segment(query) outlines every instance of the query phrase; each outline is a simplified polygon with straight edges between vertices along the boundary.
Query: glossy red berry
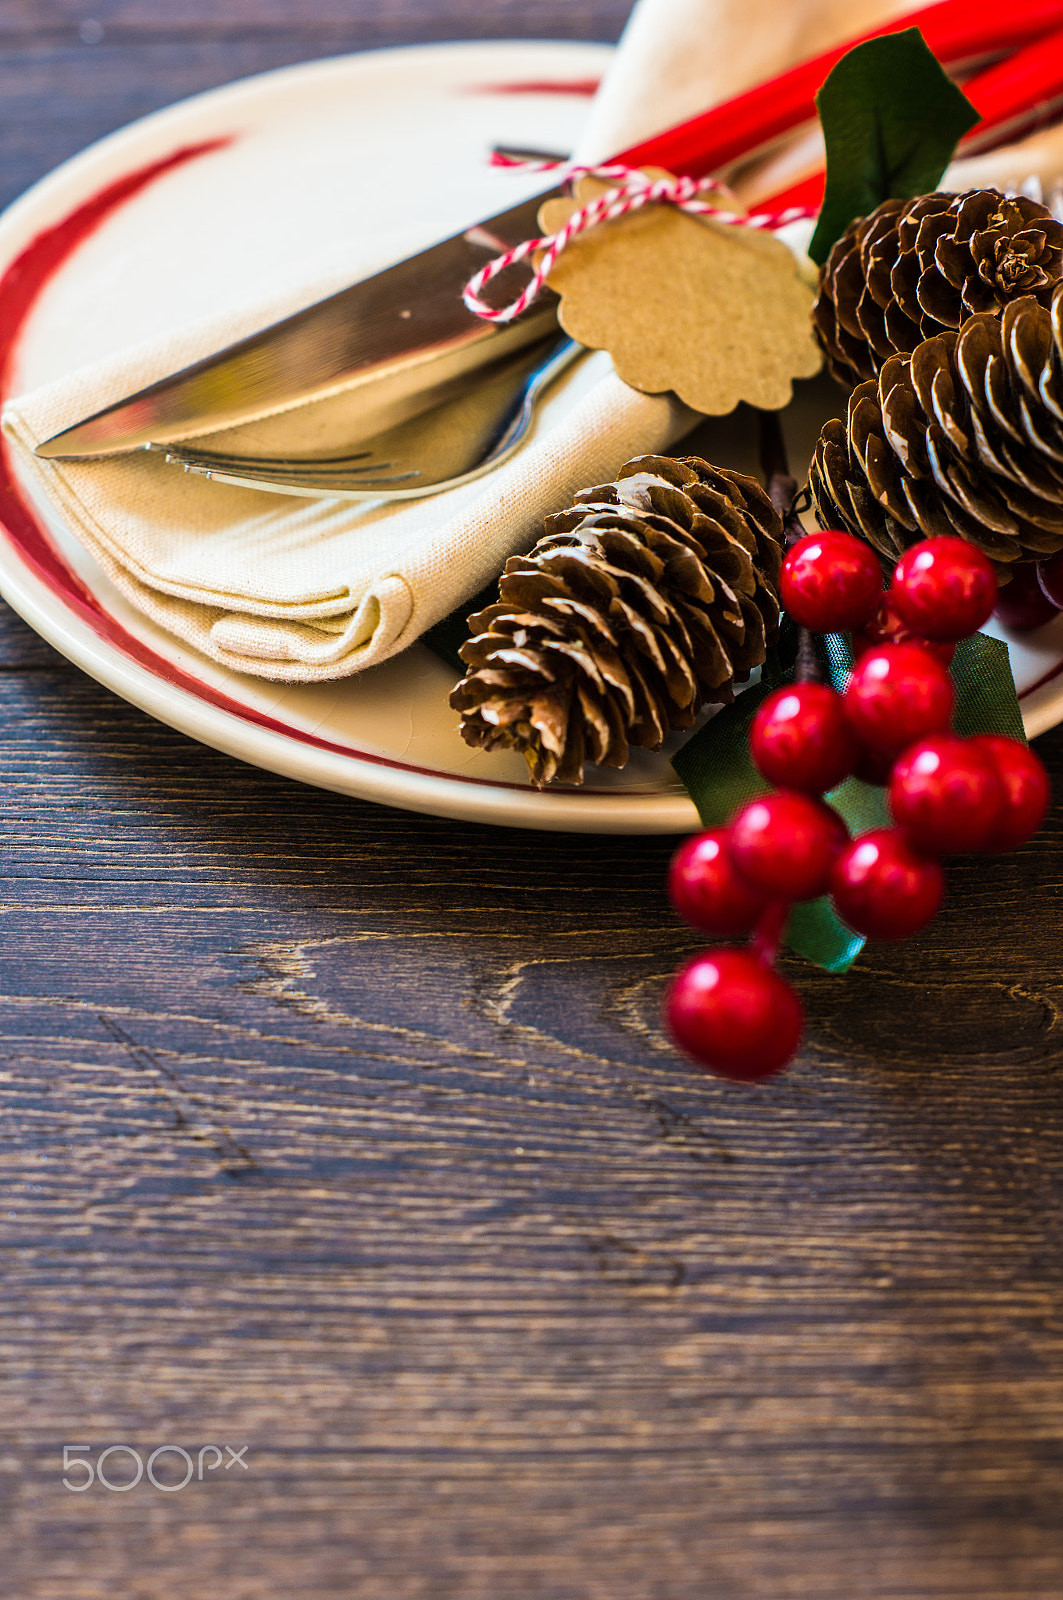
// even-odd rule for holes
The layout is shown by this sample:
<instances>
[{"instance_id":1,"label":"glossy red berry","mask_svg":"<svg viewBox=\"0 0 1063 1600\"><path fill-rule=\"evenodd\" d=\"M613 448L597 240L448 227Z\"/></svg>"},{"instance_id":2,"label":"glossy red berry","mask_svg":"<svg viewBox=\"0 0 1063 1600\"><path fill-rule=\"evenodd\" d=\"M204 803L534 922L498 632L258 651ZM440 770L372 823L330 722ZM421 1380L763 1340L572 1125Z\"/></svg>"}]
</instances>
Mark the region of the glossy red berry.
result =
<instances>
[{"instance_id":1,"label":"glossy red berry","mask_svg":"<svg viewBox=\"0 0 1063 1600\"><path fill-rule=\"evenodd\" d=\"M803 1023L802 1008L795 992L772 968L762 965L750 951L725 947L699 954L679 970L671 984L664 1001L665 1023L677 1044L708 1070L739 1081L757 1081L778 1072L791 1058L799 1044Z\"/></svg>"},{"instance_id":2,"label":"glossy red berry","mask_svg":"<svg viewBox=\"0 0 1063 1600\"><path fill-rule=\"evenodd\" d=\"M754 887L772 898L796 901L816 898L825 893L835 857L849 837L841 817L824 803L796 790L780 790L750 801L733 820L731 831L731 854L737 869Z\"/></svg>"},{"instance_id":3,"label":"glossy red berry","mask_svg":"<svg viewBox=\"0 0 1063 1600\"><path fill-rule=\"evenodd\" d=\"M850 774L859 755L859 746L846 721L840 696L828 685L811 682L780 688L767 697L756 713L750 737L751 753L758 769L773 785L818 795L832 788Z\"/></svg>"},{"instance_id":4,"label":"glossy red berry","mask_svg":"<svg viewBox=\"0 0 1063 1600\"><path fill-rule=\"evenodd\" d=\"M844 695L845 716L857 737L864 745L881 752L898 752L920 737L948 729L954 705L954 690L946 667L924 648L915 644L884 645L865 654L855 665Z\"/></svg>"},{"instance_id":5,"label":"glossy red berry","mask_svg":"<svg viewBox=\"0 0 1063 1600\"><path fill-rule=\"evenodd\" d=\"M768 902L768 896L753 888L735 869L729 849L730 833L727 828L713 828L687 839L675 853L670 866L668 888L673 906L684 919L701 930L720 937L732 937L750 932Z\"/></svg>"},{"instance_id":6,"label":"glossy red berry","mask_svg":"<svg viewBox=\"0 0 1063 1600\"><path fill-rule=\"evenodd\" d=\"M916 642L939 659L946 666L950 665L955 654L955 644L949 641L931 640L918 635L904 620L894 606L888 594L882 601L878 610L864 629L854 634L852 639L854 662L870 649L882 644Z\"/></svg>"},{"instance_id":7,"label":"glossy red berry","mask_svg":"<svg viewBox=\"0 0 1063 1600\"><path fill-rule=\"evenodd\" d=\"M838 857L831 877L831 894L836 909L843 920L857 932L877 940L894 940L909 937L928 923L940 907L944 897L944 873L939 863L919 853L898 828L872 831L852 841Z\"/></svg>"},{"instance_id":8,"label":"glossy red berry","mask_svg":"<svg viewBox=\"0 0 1063 1600\"><path fill-rule=\"evenodd\" d=\"M895 568L890 593L893 606L914 632L928 639L958 641L978 631L992 614L997 598L998 583L994 567L982 552L961 538L945 536L919 542L906 551Z\"/></svg>"},{"instance_id":9,"label":"glossy red berry","mask_svg":"<svg viewBox=\"0 0 1063 1600\"><path fill-rule=\"evenodd\" d=\"M1005 792L1005 803L998 825L984 849L997 853L1017 848L1036 832L1046 815L1051 797L1048 776L1040 759L1022 742L999 735L980 735L969 742L989 755Z\"/></svg>"},{"instance_id":10,"label":"glossy red berry","mask_svg":"<svg viewBox=\"0 0 1063 1600\"><path fill-rule=\"evenodd\" d=\"M1036 574L1040 590L1049 604L1057 610L1063 609L1063 549L1061 551L1037 564Z\"/></svg>"},{"instance_id":11,"label":"glossy red berry","mask_svg":"<svg viewBox=\"0 0 1063 1600\"><path fill-rule=\"evenodd\" d=\"M1017 632L1029 631L1041 627L1058 615L1059 607L1047 596L1038 580L1037 564L1031 562L1015 563L1010 568L1010 580L1001 586L994 614L998 621L1011 630Z\"/></svg>"},{"instance_id":12,"label":"glossy red berry","mask_svg":"<svg viewBox=\"0 0 1063 1600\"><path fill-rule=\"evenodd\" d=\"M889 786L889 806L895 821L918 848L933 854L985 850L999 826L1005 806L1005 791L990 754L973 741L946 734L931 736L908 747L896 761Z\"/></svg>"},{"instance_id":13,"label":"glossy red berry","mask_svg":"<svg viewBox=\"0 0 1063 1600\"><path fill-rule=\"evenodd\" d=\"M780 580L780 597L784 608L799 625L817 632L849 631L861 628L874 613L881 599L882 571L878 558L867 544L849 533L837 530L804 536L795 544L784 558Z\"/></svg>"}]
</instances>

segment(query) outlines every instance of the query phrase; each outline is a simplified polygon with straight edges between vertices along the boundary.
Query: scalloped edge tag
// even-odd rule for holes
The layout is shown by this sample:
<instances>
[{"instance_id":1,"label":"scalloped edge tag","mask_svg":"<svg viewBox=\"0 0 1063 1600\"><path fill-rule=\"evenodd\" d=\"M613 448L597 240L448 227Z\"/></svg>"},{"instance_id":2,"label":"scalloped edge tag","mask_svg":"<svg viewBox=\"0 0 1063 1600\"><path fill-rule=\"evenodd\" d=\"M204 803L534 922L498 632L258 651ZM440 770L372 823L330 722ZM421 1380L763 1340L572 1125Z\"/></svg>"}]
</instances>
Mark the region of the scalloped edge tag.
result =
<instances>
[{"instance_id":1,"label":"scalloped edge tag","mask_svg":"<svg viewBox=\"0 0 1063 1600\"><path fill-rule=\"evenodd\" d=\"M577 235L558 258L547 281L560 296L559 319L564 330L584 346L608 351L619 376L635 390L652 394L672 391L690 407L709 415L725 415L743 401L764 409L779 410L792 399L792 380L815 376L823 360L813 335L810 315L814 292L793 252L772 234L685 213L673 205L653 204ZM542 233L555 234L575 211L610 187L600 179L581 178L571 198L548 200L539 212Z\"/></svg>"}]
</instances>

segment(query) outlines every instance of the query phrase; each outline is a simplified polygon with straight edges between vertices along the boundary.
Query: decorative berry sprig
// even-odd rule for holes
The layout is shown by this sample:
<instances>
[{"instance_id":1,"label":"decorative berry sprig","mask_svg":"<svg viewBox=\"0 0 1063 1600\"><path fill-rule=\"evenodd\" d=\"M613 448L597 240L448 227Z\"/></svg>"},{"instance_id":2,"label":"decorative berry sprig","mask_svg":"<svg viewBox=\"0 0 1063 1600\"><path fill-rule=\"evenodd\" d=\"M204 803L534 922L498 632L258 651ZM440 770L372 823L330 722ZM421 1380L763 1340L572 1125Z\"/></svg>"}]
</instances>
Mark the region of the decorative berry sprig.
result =
<instances>
[{"instance_id":1,"label":"decorative berry sprig","mask_svg":"<svg viewBox=\"0 0 1063 1600\"><path fill-rule=\"evenodd\" d=\"M956 698L947 666L957 642L978 631L994 611L997 577L985 555L959 538L941 537L912 546L897 565L885 595L879 562L865 542L834 530L796 538L783 563L780 590L783 606L803 631L794 682L767 695L751 724L750 749L756 768L776 789L741 806L726 827L710 829L686 841L673 858L668 888L676 910L692 925L719 938L752 933L747 949L713 948L680 969L665 996L665 1018L675 1041L709 1071L749 1082L769 1077L788 1063L800 1042L801 1001L772 965L793 903L829 895L835 912L853 931L875 940L899 940L919 932L939 910L946 892L941 856L964 851L997 852L1014 848L1033 835L1047 811L1050 790L1042 763L1022 742L994 734L963 738L950 731ZM850 838L844 821L822 796L850 775L886 786L893 825ZM842 694L821 681L810 633L853 633L855 664Z\"/></svg>"}]
</instances>

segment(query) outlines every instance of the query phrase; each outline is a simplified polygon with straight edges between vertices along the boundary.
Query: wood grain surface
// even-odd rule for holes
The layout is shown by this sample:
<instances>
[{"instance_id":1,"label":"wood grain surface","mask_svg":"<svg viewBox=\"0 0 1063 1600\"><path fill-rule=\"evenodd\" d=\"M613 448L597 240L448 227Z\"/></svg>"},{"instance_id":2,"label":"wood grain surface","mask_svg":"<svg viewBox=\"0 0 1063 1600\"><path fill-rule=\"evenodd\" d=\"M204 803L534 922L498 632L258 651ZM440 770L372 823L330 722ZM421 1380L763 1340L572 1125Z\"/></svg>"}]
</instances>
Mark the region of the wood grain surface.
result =
<instances>
[{"instance_id":1,"label":"wood grain surface","mask_svg":"<svg viewBox=\"0 0 1063 1600\"><path fill-rule=\"evenodd\" d=\"M848 979L790 964L810 1014L801 1061L772 1087L741 1089L697 1076L666 1045L656 1015L665 977L698 940L671 915L661 886L673 842L507 833L399 813L298 787L199 747L109 695L4 613L0 656L0 1596L7 1600L1057 1600L1063 1589L1063 1262L1060 1247L1063 1110L1063 806L1037 841L1011 858L957 864L946 912L921 939L870 950ZM430 0L132 0L0 2L0 187L6 199L88 139L176 96L284 61L406 40L469 36L616 36L624 4ZM64 1489L63 1447L248 1451L181 1489ZM1063 731L1039 741L1063 797ZM114 1484L129 1481L131 1458L119 1451L104 1466ZM184 1471L173 1454L155 1468L161 1483ZM80 42L87 19L103 25L99 43Z\"/></svg>"}]
</instances>

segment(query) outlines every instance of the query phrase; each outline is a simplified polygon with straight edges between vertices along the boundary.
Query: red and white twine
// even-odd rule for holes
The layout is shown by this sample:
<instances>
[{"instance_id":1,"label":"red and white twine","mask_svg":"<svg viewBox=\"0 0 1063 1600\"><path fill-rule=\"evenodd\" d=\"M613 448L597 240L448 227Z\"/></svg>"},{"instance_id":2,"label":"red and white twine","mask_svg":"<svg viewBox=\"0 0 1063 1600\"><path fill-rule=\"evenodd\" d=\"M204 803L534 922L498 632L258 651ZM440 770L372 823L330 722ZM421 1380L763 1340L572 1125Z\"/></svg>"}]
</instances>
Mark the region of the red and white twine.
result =
<instances>
[{"instance_id":1,"label":"red and white twine","mask_svg":"<svg viewBox=\"0 0 1063 1600\"><path fill-rule=\"evenodd\" d=\"M472 313L490 322L507 323L520 316L537 298L560 254L576 237L603 222L617 219L652 203L672 205L691 214L711 217L716 222L749 228L774 230L816 214L812 209L793 206L782 211L751 214L733 212L704 197L729 192L715 179L666 176L654 179L641 170L622 165L570 166L556 162L530 162L496 158L496 164L518 167L526 171L558 170L567 180L589 176L613 182L612 188L574 212L558 233L526 240L490 261L469 280L463 292L464 303ZM513 301L498 309L481 299L482 290L499 274L538 251L544 252L529 283Z\"/></svg>"}]
</instances>

